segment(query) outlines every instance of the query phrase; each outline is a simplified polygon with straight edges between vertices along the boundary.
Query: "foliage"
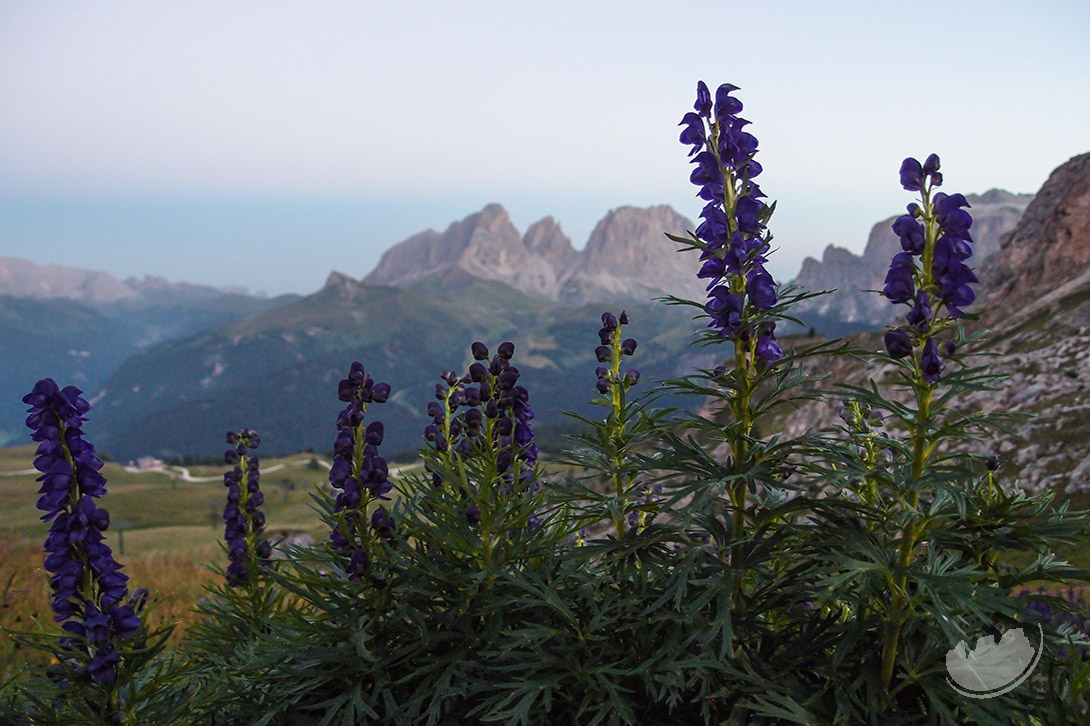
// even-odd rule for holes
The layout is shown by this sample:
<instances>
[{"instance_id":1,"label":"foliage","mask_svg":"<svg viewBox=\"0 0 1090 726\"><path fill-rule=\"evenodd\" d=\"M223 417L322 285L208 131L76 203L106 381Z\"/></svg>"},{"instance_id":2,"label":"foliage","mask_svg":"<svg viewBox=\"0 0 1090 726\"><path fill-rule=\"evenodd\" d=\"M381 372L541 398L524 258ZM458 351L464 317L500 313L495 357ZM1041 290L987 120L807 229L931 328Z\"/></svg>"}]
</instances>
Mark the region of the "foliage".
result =
<instances>
[{"instance_id":1,"label":"foliage","mask_svg":"<svg viewBox=\"0 0 1090 726\"><path fill-rule=\"evenodd\" d=\"M472 343L468 371L442 371L422 437L423 468L393 481L379 449L386 429L368 407L398 394L354 362L341 383L329 483L312 496L329 536L315 545L283 547L284 560L271 560L261 512L254 431L229 433L226 567L198 607L200 620L173 661L151 634L147 646L120 652L116 678L128 684L125 719L154 723L169 704L177 722L287 724L1022 724L1073 724L1090 716L1090 668L1082 594L1061 598L1034 589L1039 582L1075 583L1090 575L1058 559L1055 550L1087 539L1086 515L1002 481L1001 461L975 453L1004 423L958 407L961 393L993 387L985 332L967 332L972 291L970 219L962 197L933 192L942 182L937 156L904 162L900 182L921 196L894 225L904 250L893 259L883 295L908 309L905 322L886 331L884 351L776 338L777 325L793 322L791 307L812 294L777 285L764 267L772 246L768 226L774 210L758 185L757 142L729 83L712 94L702 82L680 139L692 149L703 223L679 244L700 254L707 301L666 300L693 309L709 326L695 343L724 352L725 364L651 387L630 364L638 350L634 315L603 313L595 353L599 416L581 416L560 470L551 473L538 459L530 392L520 381L515 345ZM950 678L953 659L986 635L1017 630L1039 635L1036 666L1020 687L965 694ZM68 686L60 679L23 679L0 704L29 723L56 722L48 712ZM841 426L792 436L774 430L780 410L817 398L840 406ZM876 359L882 372L875 380L835 386L806 374L803 367L844 354ZM55 633L24 636L27 644L65 657ZM691 414L658 407L664 394L702 402ZM116 710L116 693L86 696L87 712ZM43 491L60 486L47 466ZM46 491L51 507L68 504Z\"/></svg>"}]
</instances>

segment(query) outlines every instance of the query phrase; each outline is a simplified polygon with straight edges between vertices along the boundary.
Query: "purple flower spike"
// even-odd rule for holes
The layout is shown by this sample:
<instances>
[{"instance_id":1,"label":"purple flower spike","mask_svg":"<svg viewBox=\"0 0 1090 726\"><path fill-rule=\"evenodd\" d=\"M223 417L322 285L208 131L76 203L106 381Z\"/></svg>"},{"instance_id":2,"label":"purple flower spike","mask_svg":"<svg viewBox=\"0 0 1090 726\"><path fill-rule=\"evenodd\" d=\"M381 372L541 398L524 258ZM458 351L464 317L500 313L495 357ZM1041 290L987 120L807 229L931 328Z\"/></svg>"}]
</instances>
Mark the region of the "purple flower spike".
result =
<instances>
[{"instance_id":1,"label":"purple flower spike","mask_svg":"<svg viewBox=\"0 0 1090 726\"><path fill-rule=\"evenodd\" d=\"M683 119L682 142L693 146L690 155L695 166L690 178L700 189L698 196L707 202L700 215L702 220L693 234L702 250L698 278L708 280L708 300L704 308L710 318L709 327L717 328L720 336L745 345L756 354L757 360L769 365L783 355L771 336L761 343L747 320L775 307L778 301L775 281L765 268L770 236L765 228L773 208L764 201L765 196L754 180L763 170L754 157L758 149L758 139L746 129L750 122L738 116L744 105L732 94L739 89L731 84L721 84L714 95L714 119L706 85L699 83L696 113L687 113ZM760 344L759 352L752 346Z\"/></svg>"},{"instance_id":2,"label":"purple flower spike","mask_svg":"<svg viewBox=\"0 0 1090 726\"><path fill-rule=\"evenodd\" d=\"M258 435L251 428L228 433L228 440L233 438L238 448L227 450L227 463L235 466L224 474L224 484L227 488L227 502L223 515L225 523L225 537L230 563L226 571L228 585L232 587L249 586L262 570L270 566L267 538L264 534L264 514L259 510L264 498L259 489L260 474L257 456L239 456L238 452L257 447L260 442Z\"/></svg>"},{"instance_id":3,"label":"purple flower spike","mask_svg":"<svg viewBox=\"0 0 1090 726\"><path fill-rule=\"evenodd\" d=\"M342 565L349 580L358 581L368 572L372 562L370 555L366 525L366 509L370 500L387 500L386 494L392 490L387 462L377 452L384 439L384 427L381 421L364 422L367 407L373 403L381 404L387 401L392 389L387 383L375 383L370 374L352 377L355 370L363 371L363 365L356 361L351 367L349 378L341 382L338 390L349 394L340 398L347 402L337 419L338 431L334 445L334 460L329 475L330 485L340 491L334 502L335 520L329 541L333 550L343 556ZM425 434L435 441L439 435L438 423L444 420L443 406L439 401L445 400L445 387L438 383L436 390L437 401L428 404L428 413L433 420ZM453 372L444 372L445 378L455 379ZM363 443L357 452L357 442Z\"/></svg>"},{"instance_id":4,"label":"purple flower spike","mask_svg":"<svg viewBox=\"0 0 1090 726\"><path fill-rule=\"evenodd\" d=\"M41 473L38 506L45 513L41 520L52 523L44 545L46 571L50 573L51 601L54 616L68 634L60 642L77 658L83 659L85 672L94 683L113 684L122 659L117 646L142 631L142 613L147 591L139 590L130 598L127 592L128 577L123 573L103 535L110 525L109 513L94 502L106 494L106 480L99 472L103 465L90 442L83 439L82 425L91 406L72 385L61 390L51 378L39 380L23 400L30 406L26 423L32 430L32 440L39 442L33 466Z\"/></svg>"},{"instance_id":5,"label":"purple flower spike","mask_svg":"<svg viewBox=\"0 0 1090 726\"><path fill-rule=\"evenodd\" d=\"M908 190L921 192L920 203L908 204L907 213L895 221L892 228L900 239L903 251L894 256L885 280L883 294L893 302L912 304L905 319L912 332L901 329L889 330L885 336L887 350L893 358L902 358L911 354L913 336L924 340L920 363L920 374L925 383L939 383L945 364L942 356L951 357L955 347L952 341L939 342L932 334L943 330L951 320L966 315L964 308L976 301L971 285L979 281L967 262L974 252L970 230L974 221L966 209L969 205L964 195L931 191L942 183L939 157L931 153L922 165L914 158L905 159L900 170L901 183ZM916 256L930 261L929 269L917 269Z\"/></svg>"}]
</instances>

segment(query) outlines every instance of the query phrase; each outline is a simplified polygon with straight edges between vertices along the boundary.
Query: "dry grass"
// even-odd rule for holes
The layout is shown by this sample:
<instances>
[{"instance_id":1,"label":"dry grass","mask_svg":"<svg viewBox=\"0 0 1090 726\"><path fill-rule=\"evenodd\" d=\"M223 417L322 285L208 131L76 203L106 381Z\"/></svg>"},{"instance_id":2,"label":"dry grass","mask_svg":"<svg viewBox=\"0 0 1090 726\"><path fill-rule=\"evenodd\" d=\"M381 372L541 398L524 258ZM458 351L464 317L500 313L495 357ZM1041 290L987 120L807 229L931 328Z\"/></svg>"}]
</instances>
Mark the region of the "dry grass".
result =
<instances>
[{"instance_id":1,"label":"dry grass","mask_svg":"<svg viewBox=\"0 0 1090 726\"><path fill-rule=\"evenodd\" d=\"M5 679L24 664L42 665L48 661L48 655L21 645L11 638L11 632L22 630L54 630L59 628L53 621L49 603L49 588L47 576L42 567L44 557L40 549L29 545L0 547L0 628L4 632L0 642L0 673ZM202 597L204 585L212 582L215 577L201 561L204 557L186 557L175 554L148 554L123 561L124 568L133 587L147 587L155 604L149 615L149 624L152 629L171 623L177 624L170 642L177 643L197 618L192 606Z\"/></svg>"}]
</instances>

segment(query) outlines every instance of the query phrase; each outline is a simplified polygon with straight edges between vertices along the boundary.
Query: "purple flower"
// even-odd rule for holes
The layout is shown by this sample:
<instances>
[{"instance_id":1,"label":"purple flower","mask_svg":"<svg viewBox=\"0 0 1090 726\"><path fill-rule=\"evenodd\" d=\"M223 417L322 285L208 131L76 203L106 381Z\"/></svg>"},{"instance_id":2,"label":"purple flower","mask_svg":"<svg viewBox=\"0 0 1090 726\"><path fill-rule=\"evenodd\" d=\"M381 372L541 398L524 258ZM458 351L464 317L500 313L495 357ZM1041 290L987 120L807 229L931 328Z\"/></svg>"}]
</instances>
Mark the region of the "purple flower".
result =
<instances>
[{"instance_id":1,"label":"purple flower","mask_svg":"<svg viewBox=\"0 0 1090 726\"><path fill-rule=\"evenodd\" d=\"M900 329L891 329L886 332L884 338L885 346L890 357L896 359L900 359L906 357L911 354L913 346L912 341L908 334L904 331Z\"/></svg>"},{"instance_id":2,"label":"purple flower","mask_svg":"<svg viewBox=\"0 0 1090 726\"><path fill-rule=\"evenodd\" d=\"M915 255L923 254L925 241L925 231L923 226L909 213L898 218L892 225L892 230L900 238L902 249L906 252Z\"/></svg>"},{"instance_id":3,"label":"purple flower","mask_svg":"<svg viewBox=\"0 0 1090 726\"><path fill-rule=\"evenodd\" d=\"M712 107L712 100L711 95L707 86L703 81L698 81L697 86L697 99L694 105L694 109L699 116L705 118L710 118Z\"/></svg>"},{"instance_id":4,"label":"purple flower","mask_svg":"<svg viewBox=\"0 0 1090 726\"><path fill-rule=\"evenodd\" d=\"M907 321L911 325L921 334L927 334L930 330L930 322L932 315L932 310L930 304L930 297L922 290L917 290L915 301L913 308L907 315Z\"/></svg>"},{"instance_id":5,"label":"purple flower","mask_svg":"<svg viewBox=\"0 0 1090 726\"><path fill-rule=\"evenodd\" d=\"M50 573L51 603L55 618L68 634L60 642L85 664L82 670L94 682L107 684L115 682L117 669L123 660L116 646L142 632L142 613L147 591L139 590L130 598L127 592L127 578L104 540L110 522L109 513L94 502L106 494L106 480L99 472L103 465L90 442L83 439L82 425L91 406L72 385L61 390L51 378L39 380L22 400L30 406L26 423L38 445L33 466L42 473L37 508L45 512L41 520L52 523L43 548L47 554L43 567Z\"/></svg>"},{"instance_id":6,"label":"purple flower","mask_svg":"<svg viewBox=\"0 0 1090 726\"><path fill-rule=\"evenodd\" d=\"M746 288L748 296L755 307L759 310L767 310L776 304L777 298L774 279L764 269L758 268L750 273Z\"/></svg>"},{"instance_id":7,"label":"purple flower","mask_svg":"<svg viewBox=\"0 0 1090 726\"><path fill-rule=\"evenodd\" d=\"M601 395L608 395L613 386L620 385L626 389L636 384L639 377L638 371L630 370L624 375L620 374L620 357L634 355L638 342L633 338L626 338L622 340L623 326L630 322L626 312L622 312L619 319L610 312L603 312L602 317L604 327L598 332L603 345L596 348L595 352L599 362L609 364L609 366L599 366L596 371L597 376L596 389ZM619 350L620 354L615 360L614 349Z\"/></svg>"},{"instance_id":8,"label":"purple flower","mask_svg":"<svg viewBox=\"0 0 1090 726\"><path fill-rule=\"evenodd\" d=\"M340 490L334 501L334 515L330 540L332 549L345 557L342 564L349 580L358 580L367 572L371 563L369 537L365 525L366 511L370 500L387 500L385 495L392 490L387 461L377 452L384 439L384 426L380 420L364 424L367 407L372 403L381 404L388 400L391 389L387 383L376 383L359 361L351 363L349 378L340 382L338 389L346 405L337 418L338 431L334 444L334 460L329 475L330 485ZM436 400L428 405L428 413L434 419L425 435L438 442L440 436L438 426L444 419L443 404ZM475 343L473 347L474 356L482 352L488 356L483 344ZM436 393L441 402L445 396L445 388L439 383ZM453 378L453 373L445 372L444 379Z\"/></svg>"},{"instance_id":9,"label":"purple flower","mask_svg":"<svg viewBox=\"0 0 1090 726\"><path fill-rule=\"evenodd\" d=\"M928 338L924 346L920 362L921 370L924 380L930 383L938 383L941 377L941 373L945 366L939 353L935 338Z\"/></svg>"},{"instance_id":10,"label":"purple flower","mask_svg":"<svg viewBox=\"0 0 1090 726\"><path fill-rule=\"evenodd\" d=\"M895 255L886 276L883 294L890 300L897 303L906 302L914 297L915 290L914 283L915 263L912 255L906 252L902 252Z\"/></svg>"},{"instance_id":11,"label":"purple flower","mask_svg":"<svg viewBox=\"0 0 1090 726\"><path fill-rule=\"evenodd\" d=\"M690 178L700 189L698 196L707 202L700 215L703 220L694 233L701 246L701 267L697 277L709 280L706 311L711 319L709 327L718 328L721 337L752 340L752 331L746 321L749 316L773 308L777 302L776 283L764 267L769 246L766 225L772 210L763 200L764 195L754 180L763 170L754 158L758 148L758 139L746 129L750 122L738 116L744 105L732 94L739 89L730 83L719 86L714 96L714 121L711 117L710 98L706 85L700 82L694 113L687 113L682 120L682 142L693 146L690 155L695 166ZM761 346L760 360L769 364L783 355L770 337ZM710 120L710 130L705 129L705 119ZM713 148L708 139L717 139Z\"/></svg>"},{"instance_id":12,"label":"purple flower","mask_svg":"<svg viewBox=\"0 0 1090 726\"><path fill-rule=\"evenodd\" d=\"M685 126L679 137L681 143L694 146L689 153L690 157L700 152L706 141L705 132L704 120L695 113L689 112L683 117L682 121L679 125Z\"/></svg>"},{"instance_id":13,"label":"purple flower","mask_svg":"<svg viewBox=\"0 0 1090 726\"><path fill-rule=\"evenodd\" d=\"M920 191L924 182L924 174L922 166L918 160L914 158L906 158L902 163L900 170L900 182L904 189L911 191Z\"/></svg>"},{"instance_id":14,"label":"purple flower","mask_svg":"<svg viewBox=\"0 0 1090 726\"><path fill-rule=\"evenodd\" d=\"M227 433L227 441L235 443L235 447L224 452L226 462L234 466L224 474L224 485L227 489L227 502L223 515L225 523L225 539L228 551L229 565L226 571L227 582L230 587L249 586L255 582L261 570L269 567L271 546L264 533L265 516L260 510L264 498L259 488L260 475L258 457L246 455L247 450L256 449L261 440L255 431L249 428Z\"/></svg>"},{"instance_id":15,"label":"purple flower","mask_svg":"<svg viewBox=\"0 0 1090 726\"><path fill-rule=\"evenodd\" d=\"M757 357L769 364L776 362L783 357L782 350L775 341L775 337L773 333L769 332L758 336L755 352Z\"/></svg>"},{"instance_id":16,"label":"purple flower","mask_svg":"<svg viewBox=\"0 0 1090 726\"><path fill-rule=\"evenodd\" d=\"M733 336L737 334L741 326L742 321L743 303L741 297L730 292L729 288L721 284L711 290L711 297L705 308L712 317L711 325L720 329L722 336Z\"/></svg>"},{"instance_id":17,"label":"purple flower","mask_svg":"<svg viewBox=\"0 0 1090 726\"><path fill-rule=\"evenodd\" d=\"M908 190L921 192L921 204L908 204L907 213L896 220L891 228L900 238L903 251L894 256L886 278L883 294L893 302L912 304L905 320L918 336L925 336L920 363L920 373L924 381L934 384L939 382L945 365L942 355L951 356L955 347L951 341L943 342L941 354L938 340L931 335L933 321L939 323L966 315L964 309L975 301L975 294L971 286L979 280L966 262L973 253L971 234L972 217L966 210L968 203L963 194L930 193L943 182L938 155L930 154L922 166L916 159L908 158L902 164L900 173L902 185ZM893 358L900 358L911 354L912 346L910 333L899 329L886 332L886 349ZM914 256L930 259L930 269L917 270ZM921 289L915 288L918 279Z\"/></svg>"}]
</instances>

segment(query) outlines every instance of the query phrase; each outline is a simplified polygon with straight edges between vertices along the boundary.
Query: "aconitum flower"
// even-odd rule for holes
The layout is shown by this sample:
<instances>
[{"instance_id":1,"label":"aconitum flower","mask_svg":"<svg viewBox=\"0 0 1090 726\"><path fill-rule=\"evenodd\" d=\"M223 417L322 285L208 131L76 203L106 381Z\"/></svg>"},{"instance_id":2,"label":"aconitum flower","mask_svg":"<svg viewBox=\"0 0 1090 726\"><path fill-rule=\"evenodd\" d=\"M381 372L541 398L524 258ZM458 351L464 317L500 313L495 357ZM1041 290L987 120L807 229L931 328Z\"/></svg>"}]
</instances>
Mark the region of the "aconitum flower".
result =
<instances>
[{"instance_id":1,"label":"aconitum flower","mask_svg":"<svg viewBox=\"0 0 1090 726\"><path fill-rule=\"evenodd\" d=\"M906 332L900 329L893 329L886 332L884 338L885 346L890 357L896 359L904 358L911 354L913 349L911 338Z\"/></svg>"},{"instance_id":2,"label":"aconitum flower","mask_svg":"<svg viewBox=\"0 0 1090 726\"><path fill-rule=\"evenodd\" d=\"M468 459L486 455L494 457L497 472L502 480L501 488L506 494L538 486L533 474L538 452L530 422L534 417L528 390L519 383L521 372L511 363L514 353L514 343L502 342L489 362L488 346L476 341L470 348L475 359L467 374L460 376L453 371L444 371L440 377L444 382L436 385L436 401L428 405L427 411L432 420L424 429L424 440L438 453ZM443 486L442 475L432 471L433 486Z\"/></svg>"},{"instance_id":3,"label":"aconitum flower","mask_svg":"<svg viewBox=\"0 0 1090 726\"><path fill-rule=\"evenodd\" d=\"M921 193L920 203L910 203L906 213L893 222L892 229L899 237L903 251L894 256L886 276L883 294L893 302L910 305L910 309L906 316L907 329L898 328L888 331L885 338L887 351L893 359L908 358L918 346L922 352L917 362L919 374L926 383L939 383L945 364L943 356L952 356L956 348L949 339L940 346L935 336L950 326L950 321L965 315L964 309L976 299L971 285L979 281L967 262L974 251L971 236L972 216L965 210L969 206L965 196L934 191L942 182L939 157L932 153L923 164L912 158L905 159L899 171L903 188Z\"/></svg>"},{"instance_id":4,"label":"aconitum flower","mask_svg":"<svg viewBox=\"0 0 1090 726\"><path fill-rule=\"evenodd\" d=\"M886 276L883 294L893 302L905 302L913 298L915 291L914 283L915 265L912 253L902 252L895 255Z\"/></svg>"},{"instance_id":5,"label":"aconitum flower","mask_svg":"<svg viewBox=\"0 0 1090 726\"><path fill-rule=\"evenodd\" d=\"M255 583L261 569L267 569L270 565L271 544L264 532L265 516L260 508L265 499L259 485L260 481L259 460L249 452L258 447L261 438L251 428L227 432L226 441L233 446L225 451L225 462L234 466L224 474L224 485L227 489L227 502L223 515L225 522L225 537L230 563L226 572L227 584L232 587L248 586Z\"/></svg>"},{"instance_id":6,"label":"aconitum flower","mask_svg":"<svg viewBox=\"0 0 1090 726\"><path fill-rule=\"evenodd\" d=\"M34 466L41 473L38 506L44 513L41 520L52 523L44 546L47 556L43 567L50 573L51 605L56 620L68 634L61 642L94 683L113 684L123 659L118 648L143 630L142 613L148 591L141 589L129 596L127 590L128 578L114 559L103 533L109 528L109 513L94 502L106 494L106 481L100 472L103 465L90 442L83 439L82 425L91 406L72 385L61 390L52 378L39 380L23 401L30 406L26 423L38 444Z\"/></svg>"},{"instance_id":7,"label":"aconitum flower","mask_svg":"<svg viewBox=\"0 0 1090 726\"><path fill-rule=\"evenodd\" d=\"M629 323L629 317L623 310L619 318L610 312L604 312L601 317L603 326L598 332L599 340L604 344L597 347L595 352L599 361L609 366L599 366L596 371L597 378L596 389L601 395L610 395L613 390L625 390L638 383L640 373L636 370L630 369L622 373L621 366L623 357L634 355L638 342L632 338L623 338L623 327Z\"/></svg>"},{"instance_id":8,"label":"aconitum flower","mask_svg":"<svg viewBox=\"0 0 1090 726\"><path fill-rule=\"evenodd\" d=\"M762 323L763 334L755 335L748 321L759 313L774 308L778 301L775 282L764 267L770 236L765 227L772 210L763 200L764 195L754 180L763 170L754 157L758 149L757 138L746 130L749 122L739 117L744 105L733 94L738 88L730 84L722 84L714 93L714 115L711 95L703 82L698 82L695 109L683 116L680 142L692 147L689 154L695 167L689 179L700 188L697 196L707 202L692 240L701 250L701 267L697 277L708 280L708 301L704 307L710 319L709 327L715 328L721 337L732 339L736 346L744 346L759 360L770 366L783 355L775 341L772 321Z\"/></svg>"},{"instance_id":9,"label":"aconitum flower","mask_svg":"<svg viewBox=\"0 0 1090 726\"><path fill-rule=\"evenodd\" d=\"M937 344L933 337L929 337L924 345L920 363L922 373L925 381L932 383L936 383L940 380L942 371L945 366L939 353Z\"/></svg>"},{"instance_id":10,"label":"aconitum flower","mask_svg":"<svg viewBox=\"0 0 1090 726\"><path fill-rule=\"evenodd\" d=\"M381 421L365 422L366 410L371 403L381 404L388 400L391 390L388 384L376 383L360 362L352 362L347 378L338 383L338 397L346 404L337 417L338 432L334 442L334 455L329 477L330 485L340 491L334 502L335 517L330 538L332 548L346 557L344 568L350 580L357 580L368 571L371 564L369 553L369 534L366 528L366 511L371 500L387 500L386 494L392 489L387 461L377 452L384 438L384 427ZM390 516L388 526L382 518L384 529L392 536L394 525ZM373 573L372 584L384 583L381 577Z\"/></svg>"}]
</instances>

